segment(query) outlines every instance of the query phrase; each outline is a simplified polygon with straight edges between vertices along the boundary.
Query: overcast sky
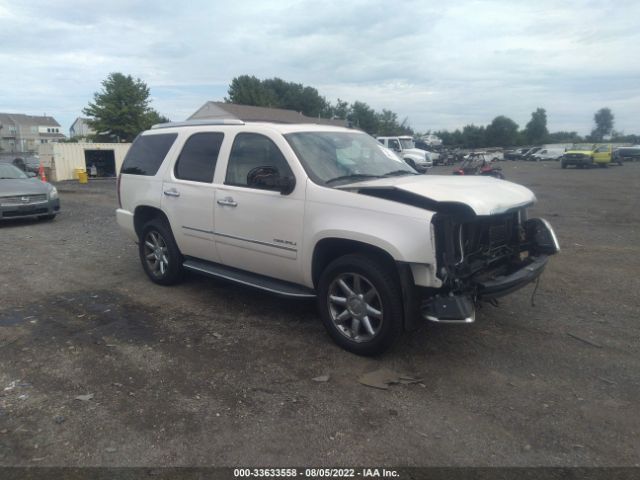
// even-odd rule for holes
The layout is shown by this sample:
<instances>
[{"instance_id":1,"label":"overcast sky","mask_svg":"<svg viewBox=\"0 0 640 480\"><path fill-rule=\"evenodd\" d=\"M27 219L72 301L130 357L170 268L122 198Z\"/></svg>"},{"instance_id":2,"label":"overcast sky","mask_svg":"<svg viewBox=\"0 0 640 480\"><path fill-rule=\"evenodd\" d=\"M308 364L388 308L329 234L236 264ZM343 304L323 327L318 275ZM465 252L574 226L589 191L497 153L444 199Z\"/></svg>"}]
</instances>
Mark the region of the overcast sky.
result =
<instances>
[{"instance_id":1,"label":"overcast sky","mask_svg":"<svg viewBox=\"0 0 640 480\"><path fill-rule=\"evenodd\" d=\"M109 73L118 71L141 78L150 86L154 108L174 120L183 120L208 100L222 100L233 77L247 73L262 78L278 77L316 87L328 100L365 101L376 109L392 109L419 131L486 124L499 114L510 116L523 128L537 106L547 109L549 130L575 130L584 135L592 129L594 111L608 105L615 115L615 129L640 134L640 2L636 0L582 1L399 1L213 1L162 1L110 0L95 2L73 0L0 0L0 111L53 115L66 131Z\"/></svg>"}]
</instances>

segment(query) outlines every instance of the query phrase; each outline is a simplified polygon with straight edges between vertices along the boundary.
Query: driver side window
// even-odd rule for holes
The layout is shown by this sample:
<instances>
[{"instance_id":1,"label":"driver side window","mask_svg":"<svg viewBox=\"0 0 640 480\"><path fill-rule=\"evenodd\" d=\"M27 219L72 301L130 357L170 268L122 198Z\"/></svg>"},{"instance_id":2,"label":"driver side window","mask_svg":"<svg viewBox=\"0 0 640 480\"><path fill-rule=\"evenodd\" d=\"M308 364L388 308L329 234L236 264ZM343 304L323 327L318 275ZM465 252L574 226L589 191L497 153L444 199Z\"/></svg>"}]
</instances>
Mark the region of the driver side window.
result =
<instances>
[{"instance_id":1,"label":"driver side window","mask_svg":"<svg viewBox=\"0 0 640 480\"><path fill-rule=\"evenodd\" d=\"M262 172L277 173L282 178L293 177L292 171L280 150L271 139L263 135L254 133L239 133L234 140L229 158L225 180L226 185L242 186L250 188L269 189L278 190L255 181L258 173Z\"/></svg>"},{"instance_id":2,"label":"driver side window","mask_svg":"<svg viewBox=\"0 0 640 480\"><path fill-rule=\"evenodd\" d=\"M389 148L395 151L400 151L401 149L398 140L392 139L391 138L388 142Z\"/></svg>"}]
</instances>

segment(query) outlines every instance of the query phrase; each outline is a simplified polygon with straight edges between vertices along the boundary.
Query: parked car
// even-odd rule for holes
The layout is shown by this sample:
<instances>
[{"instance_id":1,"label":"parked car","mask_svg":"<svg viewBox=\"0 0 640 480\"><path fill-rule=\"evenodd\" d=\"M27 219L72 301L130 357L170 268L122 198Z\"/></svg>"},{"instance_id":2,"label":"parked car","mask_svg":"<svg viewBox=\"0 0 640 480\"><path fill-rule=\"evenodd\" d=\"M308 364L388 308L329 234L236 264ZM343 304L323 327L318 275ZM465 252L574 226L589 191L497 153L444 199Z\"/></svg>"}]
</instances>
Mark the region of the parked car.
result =
<instances>
[{"instance_id":1,"label":"parked car","mask_svg":"<svg viewBox=\"0 0 640 480\"><path fill-rule=\"evenodd\" d=\"M501 161L505 160L503 150L491 149L490 150L486 150L484 153L486 159L492 161L492 162Z\"/></svg>"},{"instance_id":2,"label":"parked car","mask_svg":"<svg viewBox=\"0 0 640 480\"><path fill-rule=\"evenodd\" d=\"M493 166L490 161L487 160L484 153L472 153L462 162L463 163L452 172L455 175L473 175L490 176L501 179L505 178L501 167Z\"/></svg>"},{"instance_id":3,"label":"parked car","mask_svg":"<svg viewBox=\"0 0 640 480\"><path fill-rule=\"evenodd\" d=\"M12 159L4 157L0 159L0 163L6 164L10 164L18 168L24 172L38 173L40 164L40 161L38 157L24 156L26 157L16 157Z\"/></svg>"},{"instance_id":4,"label":"parked car","mask_svg":"<svg viewBox=\"0 0 640 480\"><path fill-rule=\"evenodd\" d=\"M504 152L504 159L507 160L513 160L513 161L522 159L525 152L529 150L529 146L525 148L519 148L508 150Z\"/></svg>"},{"instance_id":5,"label":"parked car","mask_svg":"<svg viewBox=\"0 0 640 480\"><path fill-rule=\"evenodd\" d=\"M569 150L565 152L560 163L562 168L573 165L579 168L598 166L605 167L612 162L613 156L613 146L610 144L574 144ZM622 166L622 159L616 159L616 162Z\"/></svg>"},{"instance_id":6,"label":"parked car","mask_svg":"<svg viewBox=\"0 0 640 480\"><path fill-rule=\"evenodd\" d=\"M562 148L543 148L532 155L531 158L532 160L537 161L560 160L564 156L565 150Z\"/></svg>"},{"instance_id":7,"label":"parked car","mask_svg":"<svg viewBox=\"0 0 640 480\"><path fill-rule=\"evenodd\" d=\"M60 203L56 187L50 184L35 178L35 174L31 172L26 173L11 164L0 163L0 220L32 217L52 220L60 210Z\"/></svg>"},{"instance_id":8,"label":"parked car","mask_svg":"<svg viewBox=\"0 0 640 480\"><path fill-rule=\"evenodd\" d=\"M377 138L378 142L387 148L397 153L406 163L419 172L424 173L433 166L433 161L430 156L423 150L416 148L411 136L398 136L392 137L382 136Z\"/></svg>"},{"instance_id":9,"label":"parked car","mask_svg":"<svg viewBox=\"0 0 640 480\"><path fill-rule=\"evenodd\" d=\"M622 147L616 148L613 152L613 156L612 161L621 164L626 161L635 161L640 160L640 146L636 146L634 147Z\"/></svg>"},{"instance_id":10,"label":"parked car","mask_svg":"<svg viewBox=\"0 0 640 480\"><path fill-rule=\"evenodd\" d=\"M531 161L532 159L533 161L532 156L543 148L544 147L539 146L537 147L533 147L529 149L525 152L523 153L522 158L524 160Z\"/></svg>"},{"instance_id":11,"label":"parked car","mask_svg":"<svg viewBox=\"0 0 640 480\"><path fill-rule=\"evenodd\" d=\"M489 301L521 288L538 278L559 246L551 226L544 219L528 218L525 210L537 200L530 190L514 183L479 177L466 178L420 175L399 159L386 154L374 139L361 131L328 125L251 123L234 120L212 120L159 125L139 135L127 153L118 180L117 223L138 243L140 260L150 280L163 286L177 283L185 270L241 283L287 297L316 297L323 324L334 341L351 352L368 356L385 351L404 330L414 330L422 320L468 324L474 321L477 301Z\"/></svg>"}]
</instances>

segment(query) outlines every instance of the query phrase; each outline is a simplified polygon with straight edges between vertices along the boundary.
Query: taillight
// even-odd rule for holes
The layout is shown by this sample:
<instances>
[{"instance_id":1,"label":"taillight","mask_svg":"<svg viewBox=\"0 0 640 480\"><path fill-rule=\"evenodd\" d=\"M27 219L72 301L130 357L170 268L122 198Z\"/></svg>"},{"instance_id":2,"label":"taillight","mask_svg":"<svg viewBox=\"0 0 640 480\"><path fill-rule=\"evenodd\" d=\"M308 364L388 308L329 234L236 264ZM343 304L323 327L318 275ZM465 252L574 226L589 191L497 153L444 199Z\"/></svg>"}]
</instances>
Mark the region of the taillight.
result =
<instances>
[{"instance_id":1,"label":"taillight","mask_svg":"<svg viewBox=\"0 0 640 480\"><path fill-rule=\"evenodd\" d=\"M120 173L117 178L117 193L118 207L121 208L122 208L121 196L120 190L121 184L121 180L122 176Z\"/></svg>"}]
</instances>

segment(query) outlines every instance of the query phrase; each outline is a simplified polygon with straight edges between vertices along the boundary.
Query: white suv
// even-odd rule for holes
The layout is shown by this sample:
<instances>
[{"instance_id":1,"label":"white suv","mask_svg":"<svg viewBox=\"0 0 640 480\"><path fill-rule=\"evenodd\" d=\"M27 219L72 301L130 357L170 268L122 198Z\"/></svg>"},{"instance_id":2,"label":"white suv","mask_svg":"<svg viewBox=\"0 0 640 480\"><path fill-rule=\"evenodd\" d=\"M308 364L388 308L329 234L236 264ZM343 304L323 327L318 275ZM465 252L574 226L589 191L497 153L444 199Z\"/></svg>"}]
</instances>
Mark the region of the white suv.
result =
<instances>
[{"instance_id":1,"label":"white suv","mask_svg":"<svg viewBox=\"0 0 640 480\"><path fill-rule=\"evenodd\" d=\"M332 338L346 350L365 355L377 354L389 347L402 331L415 329L422 321L473 323L476 302L493 299L522 287L540 276L550 256L560 249L549 223L541 219L527 219L526 208L535 202L535 195L525 187L489 177L421 176L366 133L345 128L306 124L293 125L216 120L159 125L139 135L127 154L118 181L118 223L138 243L141 263L151 281L164 285L176 283L185 270L226 279L289 297L316 297L323 322Z\"/></svg>"}]
</instances>

